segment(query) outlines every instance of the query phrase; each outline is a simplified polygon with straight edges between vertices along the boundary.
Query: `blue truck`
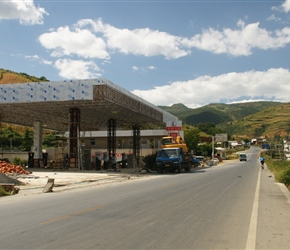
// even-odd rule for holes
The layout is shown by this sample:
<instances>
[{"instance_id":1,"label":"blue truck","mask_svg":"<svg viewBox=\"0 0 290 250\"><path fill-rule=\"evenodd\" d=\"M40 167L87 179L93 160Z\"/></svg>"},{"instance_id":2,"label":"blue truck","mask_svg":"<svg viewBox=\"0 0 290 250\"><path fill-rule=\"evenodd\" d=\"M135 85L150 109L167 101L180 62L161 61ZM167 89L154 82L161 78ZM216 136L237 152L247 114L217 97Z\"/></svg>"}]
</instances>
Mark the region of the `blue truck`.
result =
<instances>
[{"instance_id":1,"label":"blue truck","mask_svg":"<svg viewBox=\"0 0 290 250\"><path fill-rule=\"evenodd\" d=\"M157 169L160 174L164 172L176 172L176 170L179 174L183 169L186 171L190 172L192 163L192 155L188 152L184 152L181 147L177 147L173 148L162 148L158 150L156 159L156 163Z\"/></svg>"}]
</instances>

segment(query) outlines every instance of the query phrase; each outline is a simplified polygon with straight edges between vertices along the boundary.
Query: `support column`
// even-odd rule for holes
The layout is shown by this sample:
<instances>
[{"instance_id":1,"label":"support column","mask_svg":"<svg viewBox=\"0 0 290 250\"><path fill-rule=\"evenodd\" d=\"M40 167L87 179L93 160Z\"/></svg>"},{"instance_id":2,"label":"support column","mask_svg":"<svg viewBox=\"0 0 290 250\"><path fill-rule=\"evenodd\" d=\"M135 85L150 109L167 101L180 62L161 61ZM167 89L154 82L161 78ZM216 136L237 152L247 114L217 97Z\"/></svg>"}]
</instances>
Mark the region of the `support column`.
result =
<instances>
[{"instance_id":1,"label":"support column","mask_svg":"<svg viewBox=\"0 0 290 250\"><path fill-rule=\"evenodd\" d=\"M113 157L116 157L116 120L112 118L108 120L107 127L107 150L108 152L109 160L112 160Z\"/></svg>"},{"instance_id":2,"label":"support column","mask_svg":"<svg viewBox=\"0 0 290 250\"><path fill-rule=\"evenodd\" d=\"M134 125L133 128L133 153L135 158L137 162L137 166L139 167L140 159L140 142L141 138L140 133L140 126L136 125Z\"/></svg>"},{"instance_id":3,"label":"support column","mask_svg":"<svg viewBox=\"0 0 290 250\"><path fill-rule=\"evenodd\" d=\"M42 154L42 137L43 127L43 123L39 121L35 121L37 122L34 122L34 129L33 144L34 162L33 166L35 167L39 167L40 165L40 159L41 161L43 157Z\"/></svg>"},{"instance_id":4,"label":"support column","mask_svg":"<svg viewBox=\"0 0 290 250\"><path fill-rule=\"evenodd\" d=\"M81 167L80 156L80 147L79 143L80 131L80 109L78 108L70 108L69 111L70 124L69 127L69 168L82 169Z\"/></svg>"}]
</instances>

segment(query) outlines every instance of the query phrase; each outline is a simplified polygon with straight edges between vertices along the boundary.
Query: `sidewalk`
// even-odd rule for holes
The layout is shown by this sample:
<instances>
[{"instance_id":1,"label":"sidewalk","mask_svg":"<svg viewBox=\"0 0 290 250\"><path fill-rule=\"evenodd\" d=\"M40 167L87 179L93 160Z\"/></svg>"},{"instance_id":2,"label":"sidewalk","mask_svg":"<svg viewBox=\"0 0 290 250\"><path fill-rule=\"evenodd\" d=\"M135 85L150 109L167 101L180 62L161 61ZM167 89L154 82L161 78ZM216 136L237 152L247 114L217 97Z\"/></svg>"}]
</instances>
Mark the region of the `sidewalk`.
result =
<instances>
[{"instance_id":1,"label":"sidewalk","mask_svg":"<svg viewBox=\"0 0 290 250\"><path fill-rule=\"evenodd\" d=\"M290 193L284 184L278 183L276 182L275 177L267 167L265 163L265 168L259 172L261 180L260 182L258 210L258 220L257 218L258 227L256 239L256 245L257 249L289 249L290 240L290 229L289 225L290 217Z\"/></svg>"},{"instance_id":2,"label":"sidewalk","mask_svg":"<svg viewBox=\"0 0 290 250\"><path fill-rule=\"evenodd\" d=\"M45 192L45 188L49 180L53 182L52 192L58 192L71 189L92 186L101 185L116 182L121 182L138 178L143 177L148 177L151 173L144 173L138 172L137 168L129 168L127 169L121 169L120 172L101 170L97 171L93 170L82 170L78 171L66 170L58 170L56 171L52 169L30 169L31 174L27 175L19 175L16 179L24 184L24 185L15 186L19 188L19 192L14 196L23 196L39 194Z\"/></svg>"}]
</instances>

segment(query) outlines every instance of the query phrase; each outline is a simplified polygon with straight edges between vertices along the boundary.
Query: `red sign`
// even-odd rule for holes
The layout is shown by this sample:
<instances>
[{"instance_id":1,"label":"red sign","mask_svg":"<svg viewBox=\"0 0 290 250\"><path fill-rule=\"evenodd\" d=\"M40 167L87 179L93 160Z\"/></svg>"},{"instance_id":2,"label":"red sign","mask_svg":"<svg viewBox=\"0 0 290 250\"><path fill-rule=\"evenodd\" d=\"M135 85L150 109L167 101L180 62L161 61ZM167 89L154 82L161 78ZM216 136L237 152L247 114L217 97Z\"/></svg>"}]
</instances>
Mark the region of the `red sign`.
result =
<instances>
[{"instance_id":1,"label":"red sign","mask_svg":"<svg viewBox=\"0 0 290 250\"><path fill-rule=\"evenodd\" d=\"M176 138L178 134L179 133L170 133L170 136L174 138Z\"/></svg>"},{"instance_id":2,"label":"red sign","mask_svg":"<svg viewBox=\"0 0 290 250\"><path fill-rule=\"evenodd\" d=\"M166 131L177 131L175 130L179 131L182 130L182 127L174 126L172 127L166 127Z\"/></svg>"}]
</instances>

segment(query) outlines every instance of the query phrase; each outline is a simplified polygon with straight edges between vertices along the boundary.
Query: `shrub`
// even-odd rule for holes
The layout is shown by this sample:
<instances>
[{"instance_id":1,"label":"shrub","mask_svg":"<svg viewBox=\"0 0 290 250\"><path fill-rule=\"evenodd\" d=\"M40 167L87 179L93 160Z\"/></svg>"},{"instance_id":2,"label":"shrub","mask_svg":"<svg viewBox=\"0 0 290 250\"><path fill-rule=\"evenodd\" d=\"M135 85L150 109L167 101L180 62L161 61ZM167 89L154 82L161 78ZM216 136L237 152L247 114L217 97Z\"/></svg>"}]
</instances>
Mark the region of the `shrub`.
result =
<instances>
[{"instance_id":1,"label":"shrub","mask_svg":"<svg viewBox=\"0 0 290 250\"><path fill-rule=\"evenodd\" d=\"M28 165L28 160L21 160L21 166L24 167Z\"/></svg>"},{"instance_id":2,"label":"shrub","mask_svg":"<svg viewBox=\"0 0 290 250\"><path fill-rule=\"evenodd\" d=\"M282 183L290 190L290 162L288 161L272 160L271 157L267 156L266 155L265 159L268 169L274 174L276 181Z\"/></svg>"},{"instance_id":3,"label":"shrub","mask_svg":"<svg viewBox=\"0 0 290 250\"><path fill-rule=\"evenodd\" d=\"M7 196L12 195L10 193L5 191L1 185L0 187L0 197L3 196Z\"/></svg>"},{"instance_id":4,"label":"shrub","mask_svg":"<svg viewBox=\"0 0 290 250\"><path fill-rule=\"evenodd\" d=\"M157 153L152 153L154 154L150 154L143 157L142 159L144 162L146 166L145 167L146 169L155 170L156 166L156 161Z\"/></svg>"},{"instance_id":5,"label":"shrub","mask_svg":"<svg viewBox=\"0 0 290 250\"><path fill-rule=\"evenodd\" d=\"M239 159L239 158L238 154L228 154L226 157L227 160L230 160Z\"/></svg>"},{"instance_id":6,"label":"shrub","mask_svg":"<svg viewBox=\"0 0 290 250\"><path fill-rule=\"evenodd\" d=\"M285 170L287 171L282 172L281 178L281 182L284 183L287 188L290 189L290 169Z\"/></svg>"},{"instance_id":7,"label":"shrub","mask_svg":"<svg viewBox=\"0 0 290 250\"><path fill-rule=\"evenodd\" d=\"M21 159L17 157L13 159L13 164L19 166L21 165Z\"/></svg>"}]
</instances>

